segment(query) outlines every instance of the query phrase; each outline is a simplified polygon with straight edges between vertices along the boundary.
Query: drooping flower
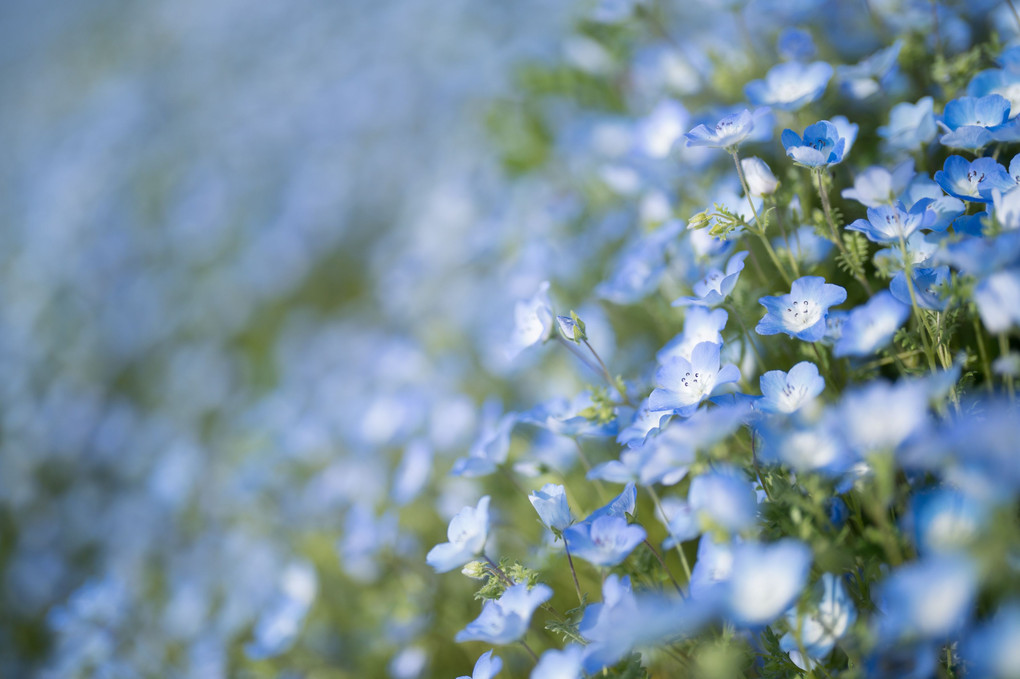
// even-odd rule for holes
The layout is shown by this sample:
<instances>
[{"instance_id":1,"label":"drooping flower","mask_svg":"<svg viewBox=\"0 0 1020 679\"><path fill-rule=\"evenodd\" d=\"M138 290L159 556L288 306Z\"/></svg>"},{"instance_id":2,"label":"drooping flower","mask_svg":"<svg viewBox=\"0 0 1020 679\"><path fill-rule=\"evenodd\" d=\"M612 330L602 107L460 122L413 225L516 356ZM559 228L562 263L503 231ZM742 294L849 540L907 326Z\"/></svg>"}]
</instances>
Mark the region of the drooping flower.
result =
<instances>
[{"instance_id":1,"label":"drooping flower","mask_svg":"<svg viewBox=\"0 0 1020 679\"><path fill-rule=\"evenodd\" d=\"M782 296L767 296L759 299L759 303L766 307L767 313L756 326L756 333L764 335L784 333L794 338L812 342L820 340L825 334L827 313L830 307L845 301L847 294L845 289L840 286L826 283L822 277L808 276L793 281L790 293Z\"/></svg>"},{"instance_id":2,"label":"drooping flower","mask_svg":"<svg viewBox=\"0 0 1020 679\"><path fill-rule=\"evenodd\" d=\"M585 648L577 644L570 644L561 650L552 648L545 651L541 656L530 674L530 679L579 679L582 675Z\"/></svg>"},{"instance_id":3,"label":"drooping flower","mask_svg":"<svg viewBox=\"0 0 1020 679\"><path fill-rule=\"evenodd\" d=\"M448 542L439 544L432 548L425 559L427 563L440 573L446 572L464 565L483 552L488 533L490 496L483 496L476 507L466 506L452 518L448 527Z\"/></svg>"},{"instance_id":4,"label":"drooping flower","mask_svg":"<svg viewBox=\"0 0 1020 679\"><path fill-rule=\"evenodd\" d=\"M529 499L544 524L552 530L561 532L567 528L573 521L569 507L564 486L550 483L545 485L542 489L534 491L529 495Z\"/></svg>"},{"instance_id":5,"label":"drooping flower","mask_svg":"<svg viewBox=\"0 0 1020 679\"><path fill-rule=\"evenodd\" d=\"M508 358L513 359L522 351L549 338L553 332L554 324L554 315L548 294L549 282L545 281L541 283L537 292L531 298L517 302L514 309L515 326L507 348Z\"/></svg>"}]
</instances>

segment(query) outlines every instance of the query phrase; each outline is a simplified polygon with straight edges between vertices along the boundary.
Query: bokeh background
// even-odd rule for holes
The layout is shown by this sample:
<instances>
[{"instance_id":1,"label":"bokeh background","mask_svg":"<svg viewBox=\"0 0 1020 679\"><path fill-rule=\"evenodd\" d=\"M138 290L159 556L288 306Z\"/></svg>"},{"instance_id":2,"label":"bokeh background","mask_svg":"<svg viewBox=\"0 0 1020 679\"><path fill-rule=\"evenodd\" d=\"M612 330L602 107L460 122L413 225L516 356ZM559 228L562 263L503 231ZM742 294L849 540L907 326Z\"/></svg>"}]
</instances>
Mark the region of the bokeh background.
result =
<instances>
[{"instance_id":1,"label":"bokeh background","mask_svg":"<svg viewBox=\"0 0 1020 679\"><path fill-rule=\"evenodd\" d=\"M268 676L387 676L415 676L427 657L410 643L425 625L411 599L431 587L426 565L407 582L389 576L390 599L361 595L384 574L374 556L384 549L422 557L429 545L398 543L391 492L410 503L427 477L433 445L448 455L475 434L477 411L461 387L480 362L503 361L501 350L479 356L477 333L506 333L513 299L534 281L515 281L500 261L515 199L498 189L504 180L486 142L487 111L493 98L511 96L510 64L559 56L569 3L444 1L194 0L54 2L7 0L0 7L0 391L0 675L5 677ZM394 491L390 478L409 440L428 435L424 466ZM396 602L406 603L406 627L394 623ZM480 272L501 285L467 285ZM298 628L306 641L292 649ZM449 513L461 508L452 492Z\"/></svg>"}]
</instances>

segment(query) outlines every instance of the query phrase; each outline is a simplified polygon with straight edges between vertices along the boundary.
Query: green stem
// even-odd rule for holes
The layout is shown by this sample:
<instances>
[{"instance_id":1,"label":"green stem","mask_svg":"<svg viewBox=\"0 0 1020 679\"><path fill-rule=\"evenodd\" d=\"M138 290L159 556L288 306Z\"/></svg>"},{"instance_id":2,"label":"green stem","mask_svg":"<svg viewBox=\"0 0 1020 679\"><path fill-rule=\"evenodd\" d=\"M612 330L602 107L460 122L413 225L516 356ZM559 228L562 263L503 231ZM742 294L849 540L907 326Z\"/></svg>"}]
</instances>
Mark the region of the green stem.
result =
<instances>
[{"instance_id":1,"label":"green stem","mask_svg":"<svg viewBox=\"0 0 1020 679\"><path fill-rule=\"evenodd\" d=\"M668 518L662 508L661 502L658 495L651 484L646 487L660 516L667 522L667 531L669 531L670 537L676 539L669 528L668 523ZM688 582L690 582L692 573L681 543L678 539L675 548L680 558L683 569Z\"/></svg>"},{"instance_id":2,"label":"green stem","mask_svg":"<svg viewBox=\"0 0 1020 679\"><path fill-rule=\"evenodd\" d=\"M921 337L924 348L925 354L929 364L929 368L932 373L936 372L936 368L933 350L928 338L930 330L922 314L916 298L913 282L913 265L906 247L905 239L901 236L900 239L900 246L905 268L905 277L911 302L913 312L918 329L918 333Z\"/></svg>"},{"instance_id":3,"label":"green stem","mask_svg":"<svg viewBox=\"0 0 1020 679\"><path fill-rule=\"evenodd\" d=\"M791 285L792 280L781 263L765 233L764 225L755 205L744 174L738 153L734 147L730 152L733 159L740 182L755 219L755 226L753 230L762 242L763 245L773 264L783 279L787 286Z\"/></svg>"},{"instance_id":4,"label":"green stem","mask_svg":"<svg viewBox=\"0 0 1020 679\"><path fill-rule=\"evenodd\" d=\"M976 312L972 317L976 340L978 345L979 355L982 362L982 366L985 376L985 387L989 394L994 393L993 380L993 376L984 339L984 333L979 322Z\"/></svg>"},{"instance_id":5,"label":"green stem","mask_svg":"<svg viewBox=\"0 0 1020 679\"><path fill-rule=\"evenodd\" d=\"M574 564L570 553L569 546L564 539L564 545L566 554L571 572L576 593L578 598L579 604L583 605L584 602Z\"/></svg>"},{"instance_id":6,"label":"green stem","mask_svg":"<svg viewBox=\"0 0 1020 679\"><path fill-rule=\"evenodd\" d=\"M821 201L825 218L830 231L832 241L837 247L843 255L849 265L851 259L835 225L831 212L831 206L828 194L824 187L821 170L814 170L817 181L817 188ZM863 286L869 297L873 294L870 284L864 276L855 272L854 277Z\"/></svg>"},{"instance_id":7,"label":"green stem","mask_svg":"<svg viewBox=\"0 0 1020 679\"><path fill-rule=\"evenodd\" d=\"M998 335L999 343L1000 357L1006 356L1009 352L1009 344L1007 334L1004 332ZM1004 379L1009 397L1011 401L1015 400L1015 389L1013 375L1007 372Z\"/></svg>"}]
</instances>

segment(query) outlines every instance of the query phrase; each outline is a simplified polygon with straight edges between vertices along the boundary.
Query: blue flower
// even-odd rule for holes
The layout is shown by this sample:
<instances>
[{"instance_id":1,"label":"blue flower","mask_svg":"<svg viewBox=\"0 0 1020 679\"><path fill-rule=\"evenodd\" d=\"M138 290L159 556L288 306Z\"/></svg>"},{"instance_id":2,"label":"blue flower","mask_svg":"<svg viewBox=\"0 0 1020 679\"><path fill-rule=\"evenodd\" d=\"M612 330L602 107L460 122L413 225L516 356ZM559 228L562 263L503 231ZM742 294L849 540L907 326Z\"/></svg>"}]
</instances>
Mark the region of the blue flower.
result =
<instances>
[{"instance_id":1,"label":"blue flower","mask_svg":"<svg viewBox=\"0 0 1020 679\"><path fill-rule=\"evenodd\" d=\"M839 639L843 637L857 618L857 610L843 584L842 578L830 573L824 573L818 585L822 592L821 598L815 610L805 616L800 616L795 608L791 608L786 617L791 630L780 639L780 648L787 652L794 663L802 669L810 671L818 662L824 661ZM803 657L801 649L807 654L807 658Z\"/></svg>"},{"instance_id":2,"label":"blue flower","mask_svg":"<svg viewBox=\"0 0 1020 679\"><path fill-rule=\"evenodd\" d=\"M568 527L563 533L566 544L572 554L597 566L615 566L622 562L648 535L641 526L628 524L627 519L616 516L600 516L592 521L588 521Z\"/></svg>"},{"instance_id":3,"label":"blue flower","mask_svg":"<svg viewBox=\"0 0 1020 679\"><path fill-rule=\"evenodd\" d=\"M922 97L916 104L904 103L897 104L891 109L889 125L878 127L878 134L887 141L888 145L894 149L912 150L931 141L935 137L937 130L934 114L932 97Z\"/></svg>"},{"instance_id":4,"label":"blue flower","mask_svg":"<svg viewBox=\"0 0 1020 679\"><path fill-rule=\"evenodd\" d=\"M511 432L520 419L519 414L514 412L500 414L500 404L494 400L490 400L484 405L483 421L479 435L470 448L467 456L456 460L450 472L453 476L478 477L493 473L502 464L506 462L509 451Z\"/></svg>"},{"instance_id":5,"label":"blue flower","mask_svg":"<svg viewBox=\"0 0 1020 679\"><path fill-rule=\"evenodd\" d=\"M1003 97L997 94L987 96L978 98L965 96L953 100L947 103L940 125L948 132L939 139L943 145L956 148L962 148L976 151L994 140L993 132L1009 119L1010 103Z\"/></svg>"},{"instance_id":6,"label":"blue flower","mask_svg":"<svg viewBox=\"0 0 1020 679\"><path fill-rule=\"evenodd\" d=\"M902 41L898 41L891 46L878 51L854 65L842 65L837 67L836 77L841 89L850 97L856 99L864 99L893 86L899 73L897 65L897 60L902 47Z\"/></svg>"},{"instance_id":7,"label":"blue flower","mask_svg":"<svg viewBox=\"0 0 1020 679\"><path fill-rule=\"evenodd\" d=\"M780 33L777 43L777 49L781 57L786 60L803 61L814 57L817 51L811 34L803 29L792 27L787 27Z\"/></svg>"},{"instance_id":8,"label":"blue flower","mask_svg":"<svg viewBox=\"0 0 1020 679\"><path fill-rule=\"evenodd\" d=\"M687 146L721 148L728 150L733 150L753 132L756 118L764 113L761 109L753 113L748 108L741 111L725 116L711 128L703 124L698 125L685 135Z\"/></svg>"},{"instance_id":9,"label":"blue flower","mask_svg":"<svg viewBox=\"0 0 1020 679\"><path fill-rule=\"evenodd\" d=\"M690 361L681 356L673 356L665 363L660 365L656 373L656 388L649 397L649 408L653 411L673 410L677 414L685 417L691 415L702 401L711 395L716 386L740 380L740 374L736 366L730 364L720 367L720 353L721 345L711 342L702 342L693 349Z\"/></svg>"},{"instance_id":10,"label":"blue flower","mask_svg":"<svg viewBox=\"0 0 1020 679\"><path fill-rule=\"evenodd\" d=\"M787 111L795 111L816 100L821 96L834 72L833 67L823 61L804 65L798 62L787 62L776 65L770 69L763 80L754 80L745 85L744 92L750 102L757 106L770 106Z\"/></svg>"},{"instance_id":11,"label":"blue flower","mask_svg":"<svg viewBox=\"0 0 1020 679\"><path fill-rule=\"evenodd\" d=\"M537 292L530 299L517 301L514 311L515 326L507 348L508 357L512 359L525 349L549 339L553 331L554 315L548 293L549 285L547 281L541 283Z\"/></svg>"},{"instance_id":12,"label":"blue flower","mask_svg":"<svg viewBox=\"0 0 1020 679\"><path fill-rule=\"evenodd\" d=\"M966 201L989 203L992 199L991 193L995 188L1004 191L1015 187L1016 183L1003 166L991 158L979 158L971 162L959 155L952 155L946 159L943 170L937 171L934 176L935 182L951 195Z\"/></svg>"},{"instance_id":13,"label":"blue flower","mask_svg":"<svg viewBox=\"0 0 1020 679\"><path fill-rule=\"evenodd\" d=\"M293 645L299 634L305 618L315 599L318 588L318 581L314 567L304 562L295 562L288 565L281 575L278 589L257 621L253 631L253 641L245 646L245 652L252 659L259 660L275 656L285 652Z\"/></svg>"},{"instance_id":14,"label":"blue flower","mask_svg":"<svg viewBox=\"0 0 1020 679\"><path fill-rule=\"evenodd\" d=\"M667 157L682 134L688 123L690 116L685 108L677 100L667 99L658 104L647 117L638 125L636 130L637 144L643 153L652 158L663 158Z\"/></svg>"},{"instance_id":15,"label":"blue flower","mask_svg":"<svg viewBox=\"0 0 1020 679\"><path fill-rule=\"evenodd\" d=\"M799 165L811 168L817 168L840 163L844 157L847 145L847 140L839 135L839 130L832 122L823 120L807 127L804 133L803 139L792 130L785 129L780 137L788 156Z\"/></svg>"},{"instance_id":16,"label":"blue flower","mask_svg":"<svg viewBox=\"0 0 1020 679\"><path fill-rule=\"evenodd\" d=\"M862 232L870 241L882 244L898 243L906 239L916 231L924 226L926 204L922 204L917 212L912 209L909 213L900 202L893 205L884 205L866 210L868 219L858 219L846 227L848 230Z\"/></svg>"},{"instance_id":17,"label":"blue flower","mask_svg":"<svg viewBox=\"0 0 1020 679\"><path fill-rule=\"evenodd\" d=\"M932 268L920 267L914 269L911 279L917 304L920 308L939 311L945 310L947 303L945 296L946 290L949 280L949 267L944 265ZM899 271L891 280L889 290L896 299L904 304L912 306L912 302L905 271Z\"/></svg>"},{"instance_id":18,"label":"blue flower","mask_svg":"<svg viewBox=\"0 0 1020 679\"><path fill-rule=\"evenodd\" d=\"M792 252L793 257L804 267L811 267L823 261L834 246L831 241L818 235L812 226L801 226L786 237L780 235L772 240L772 244L777 253L782 254L786 252Z\"/></svg>"},{"instance_id":19,"label":"blue flower","mask_svg":"<svg viewBox=\"0 0 1020 679\"><path fill-rule=\"evenodd\" d=\"M1020 644L1020 601L1014 594L1011 599L1007 600L990 619L977 626L962 645L961 655L966 661L967 671L977 677L994 677L998 679L1014 678L1020 676L1020 660L1016 651Z\"/></svg>"},{"instance_id":20,"label":"blue flower","mask_svg":"<svg viewBox=\"0 0 1020 679\"><path fill-rule=\"evenodd\" d=\"M770 623L784 613L799 596L806 582L812 559L811 549L805 544L795 539L786 538L770 544L748 542L736 544L732 550L732 566L725 585L727 617L738 626L757 627Z\"/></svg>"},{"instance_id":21,"label":"blue flower","mask_svg":"<svg viewBox=\"0 0 1020 679\"><path fill-rule=\"evenodd\" d=\"M448 542L439 544L432 548L425 559L427 563L440 573L446 572L462 566L472 560L483 552L488 533L490 496L484 496L479 501L477 507L466 506L452 518L448 527Z\"/></svg>"},{"instance_id":22,"label":"blue flower","mask_svg":"<svg viewBox=\"0 0 1020 679\"><path fill-rule=\"evenodd\" d=\"M825 380L820 376L817 366L811 362L803 361L793 366L788 373L778 370L768 371L761 376L759 382L763 397L756 402L758 410L769 413L791 413L797 411L806 403L814 399L824 390Z\"/></svg>"},{"instance_id":23,"label":"blue flower","mask_svg":"<svg viewBox=\"0 0 1020 679\"><path fill-rule=\"evenodd\" d=\"M673 301L672 306L700 305L713 307L722 304L733 290L745 265L744 262L750 251L743 251L733 255L728 261L724 272L716 268L710 269L703 279L694 284L693 289L695 296L681 297Z\"/></svg>"},{"instance_id":24,"label":"blue flower","mask_svg":"<svg viewBox=\"0 0 1020 679\"><path fill-rule=\"evenodd\" d=\"M896 201L896 197L906 190L915 174L913 159L908 159L895 167L892 171L880 166L871 166L856 176L853 188L845 189L841 193L843 198L854 200L868 207L875 207L892 204Z\"/></svg>"},{"instance_id":25,"label":"blue flower","mask_svg":"<svg viewBox=\"0 0 1020 679\"><path fill-rule=\"evenodd\" d=\"M1009 190L1005 192L996 189L991 192L995 218L999 225L1005 230L1020 230L1020 187Z\"/></svg>"},{"instance_id":26,"label":"blue flower","mask_svg":"<svg viewBox=\"0 0 1020 679\"><path fill-rule=\"evenodd\" d=\"M693 478L688 493L687 501L694 513L702 523L722 528L733 533L742 531L756 525L758 506L753 485L737 468L727 465L720 465L712 470Z\"/></svg>"},{"instance_id":27,"label":"blue flower","mask_svg":"<svg viewBox=\"0 0 1020 679\"><path fill-rule=\"evenodd\" d=\"M530 679L578 679L582 676L585 648L577 644L570 644L562 650L554 649L549 649L544 652L530 674Z\"/></svg>"},{"instance_id":28,"label":"blue flower","mask_svg":"<svg viewBox=\"0 0 1020 679\"><path fill-rule=\"evenodd\" d=\"M723 309L713 309L703 306L692 306L686 312L684 322L683 331L673 338L656 354L656 358L659 363L665 363L673 356L681 356L690 360L694 347L703 342L713 342L722 345L723 339L720 333L728 321L728 312Z\"/></svg>"},{"instance_id":29,"label":"blue flower","mask_svg":"<svg viewBox=\"0 0 1020 679\"><path fill-rule=\"evenodd\" d=\"M813 471L832 477L841 477L858 459L847 446L838 422L831 411L826 411L820 419L776 417L766 420L760 431L763 443L759 458L764 462L781 463L798 472Z\"/></svg>"},{"instance_id":30,"label":"blue flower","mask_svg":"<svg viewBox=\"0 0 1020 679\"><path fill-rule=\"evenodd\" d=\"M915 544L921 555L962 551L969 546L985 527L989 513L989 504L978 500L971 495L952 488L935 488L918 493L911 499L911 519Z\"/></svg>"},{"instance_id":31,"label":"blue flower","mask_svg":"<svg viewBox=\"0 0 1020 679\"><path fill-rule=\"evenodd\" d=\"M958 556L934 556L901 566L876 587L874 599L879 612L875 624L877 639L884 645L891 645L904 638L942 640L962 628L970 617L977 588L977 574L974 566L967 558Z\"/></svg>"},{"instance_id":32,"label":"blue flower","mask_svg":"<svg viewBox=\"0 0 1020 679\"><path fill-rule=\"evenodd\" d=\"M826 283L822 277L807 276L793 281L790 293L782 296L766 296L759 299L759 303L766 307L767 313L756 326L756 333L763 335L770 335L784 333L793 338L814 342L822 339L826 331L826 317L830 307L845 301L847 294L845 289L840 286Z\"/></svg>"},{"instance_id":33,"label":"blue flower","mask_svg":"<svg viewBox=\"0 0 1020 679\"><path fill-rule=\"evenodd\" d=\"M870 355L885 347L910 315L910 306L899 301L888 291L880 291L864 304L851 310L843 326L841 337L837 341L834 348L834 357L850 356L865 356Z\"/></svg>"},{"instance_id":34,"label":"blue flower","mask_svg":"<svg viewBox=\"0 0 1020 679\"><path fill-rule=\"evenodd\" d=\"M622 451L618 460L610 460L595 466L587 475L587 479L599 479L615 483L639 482L643 485L658 483L665 485L674 485L685 477L689 466L694 460L694 451L691 447L682 445L661 445L657 439L653 439L640 446L628 448Z\"/></svg>"},{"instance_id":35,"label":"blue flower","mask_svg":"<svg viewBox=\"0 0 1020 679\"><path fill-rule=\"evenodd\" d=\"M493 657L493 650L489 650L481 655L476 662L471 677L462 676L457 679L491 679L501 671L503 662L500 657Z\"/></svg>"},{"instance_id":36,"label":"blue flower","mask_svg":"<svg viewBox=\"0 0 1020 679\"><path fill-rule=\"evenodd\" d=\"M561 532L569 526L573 521L567 500L565 489L561 484L545 484L541 490L534 491L529 495L529 499L543 523L552 530Z\"/></svg>"},{"instance_id":37,"label":"blue flower","mask_svg":"<svg viewBox=\"0 0 1020 679\"><path fill-rule=\"evenodd\" d=\"M761 196L773 194L780 183L775 175L763 160L757 157L741 158L741 166L747 182L749 191L752 196Z\"/></svg>"},{"instance_id":38,"label":"blue flower","mask_svg":"<svg viewBox=\"0 0 1020 679\"><path fill-rule=\"evenodd\" d=\"M983 325L992 333L1003 333L1020 324L1020 266L994 273L984 279L975 287L974 296Z\"/></svg>"},{"instance_id":39,"label":"blue flower","mask_svg":"<svg viewBox=\"0 0 1020 679\"><path fill-rule=\"evenodd\" d=\"M521 583L508 587L498 599L485 601L481 614L455 636L455 642L480 641L501 645L511 643L523 637L527 630L534 610L552 597L553 592L547 585L538 584L529 590L527 584Z\"/></svg>"}]
</instances>

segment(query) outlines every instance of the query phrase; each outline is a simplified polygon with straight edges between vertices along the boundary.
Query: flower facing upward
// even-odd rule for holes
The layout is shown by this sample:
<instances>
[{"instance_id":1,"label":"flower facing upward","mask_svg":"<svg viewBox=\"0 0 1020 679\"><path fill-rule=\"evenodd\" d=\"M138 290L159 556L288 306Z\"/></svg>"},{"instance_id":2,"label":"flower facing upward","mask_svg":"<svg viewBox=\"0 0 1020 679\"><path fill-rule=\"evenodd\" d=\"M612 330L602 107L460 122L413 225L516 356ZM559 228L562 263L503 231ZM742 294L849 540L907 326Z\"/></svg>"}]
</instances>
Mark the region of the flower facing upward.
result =
<instances>
[{"instance_id":1,"label":"flower facing upward","mask_svg":"<svg viewBox=\"0 0 1020 679\"><path fill-rule=\"evenodd\" d=\"M829 307L844 302L847 296L846 290L840 286L826 283L822 277L814 276L807 276L796 280L792 284L790 293L782 296L767 296L760 298L759 303L766 307L767 313L756 326L756 333L763 335L770 335L784 333L794 338L814 342L822 339L826 330L826 319Z\"/></svg>"},{"instance_id":2,"label":"flower facing upward","mask_svg":"<svg viewBox=\"0 0 1020 679\"><path fill-rule=\"evenodd\" d=\"M788 156L797 164L809 168L818 168L840 163L843 159L849 145L852 141L848 142L845 137L841 135L836 125L829 121L823 120L807 127L804 132L803 138L792 130L785 129L780 137Z\"/></svg>"}]
</instances>

